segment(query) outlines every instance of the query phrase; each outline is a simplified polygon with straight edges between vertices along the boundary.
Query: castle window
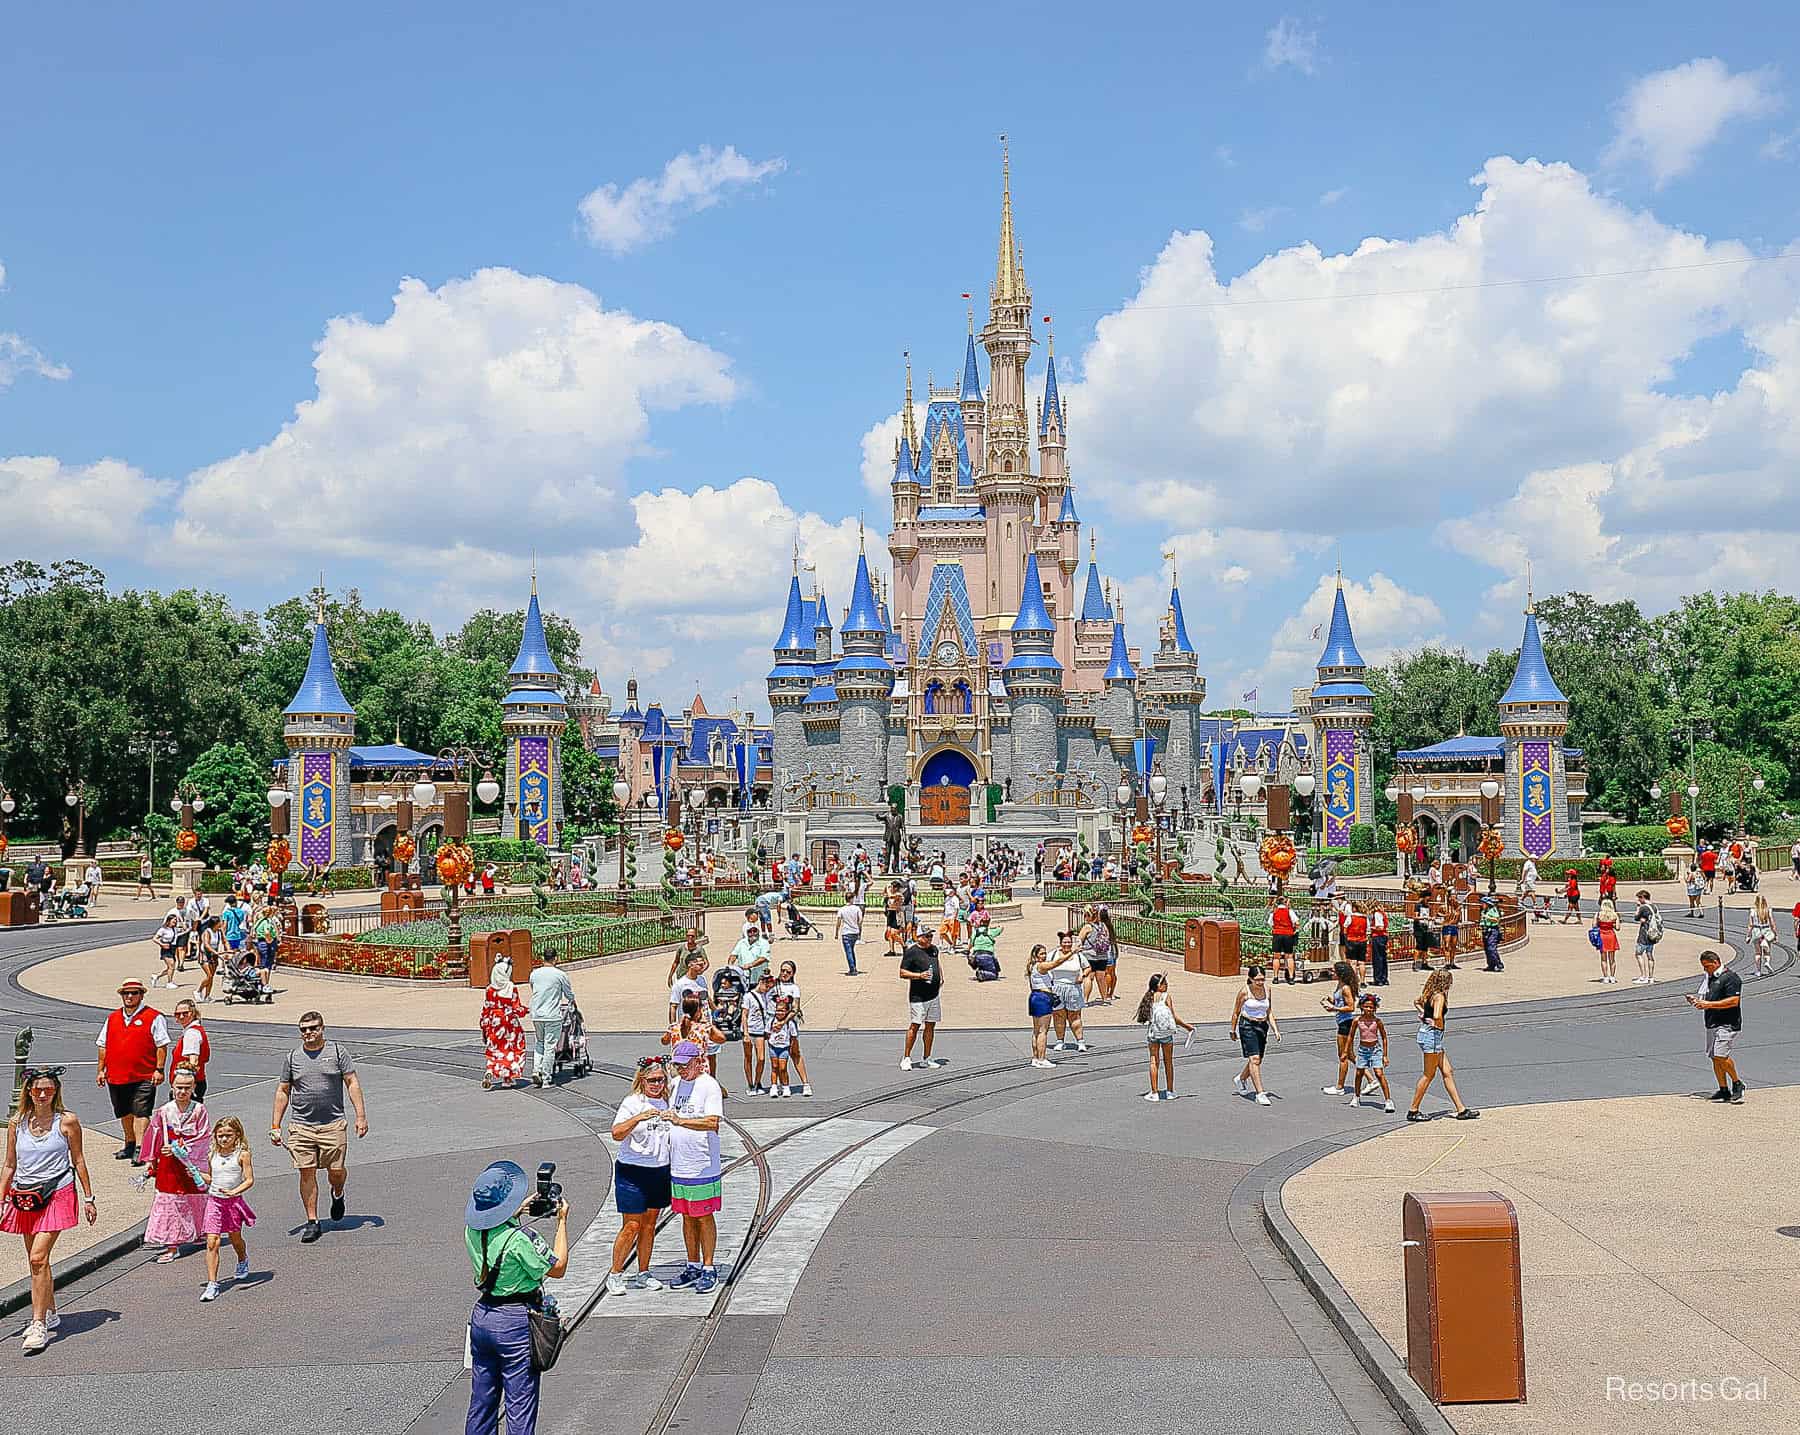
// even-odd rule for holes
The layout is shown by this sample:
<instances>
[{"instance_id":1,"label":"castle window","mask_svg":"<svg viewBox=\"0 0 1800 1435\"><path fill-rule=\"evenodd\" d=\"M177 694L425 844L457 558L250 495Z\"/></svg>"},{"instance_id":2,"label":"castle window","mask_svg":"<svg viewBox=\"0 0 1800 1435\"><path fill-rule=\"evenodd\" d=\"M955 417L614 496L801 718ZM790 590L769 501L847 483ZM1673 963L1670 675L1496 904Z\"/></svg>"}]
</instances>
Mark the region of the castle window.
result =
<instances>
[{"instance_id":1,"label":"castle window","mask_svg":"<svg viewBox=\"0 0 1800 1435\"><path fill-rule=\"evenodd\" d=\"M934 681L927 686L924 695L924 714L929 715L935 715L942 698L943 688L942 682Z\"/></svg>"},{"instance_id":2,"label":"castle window","mask_svg":"<svg viewBox=\"0 0 1800 1435\"><path fill-rule=\"evenodd\" d=\"M1013 473L1013 460L1009 457L1003 461L1002 468L1002 472L1009 475Z\"/></svg>"},{"instance_id":3,"label":"castle window","mask_svg":"<svg viewBox=\"0 0 1800 1435\"><path fill-rule=\"evenodd\" d=\"M958 680L953 688L956 699L956 711L963 715L972 715L972 694L967 682Z\"/></svg>"}]
</instances>

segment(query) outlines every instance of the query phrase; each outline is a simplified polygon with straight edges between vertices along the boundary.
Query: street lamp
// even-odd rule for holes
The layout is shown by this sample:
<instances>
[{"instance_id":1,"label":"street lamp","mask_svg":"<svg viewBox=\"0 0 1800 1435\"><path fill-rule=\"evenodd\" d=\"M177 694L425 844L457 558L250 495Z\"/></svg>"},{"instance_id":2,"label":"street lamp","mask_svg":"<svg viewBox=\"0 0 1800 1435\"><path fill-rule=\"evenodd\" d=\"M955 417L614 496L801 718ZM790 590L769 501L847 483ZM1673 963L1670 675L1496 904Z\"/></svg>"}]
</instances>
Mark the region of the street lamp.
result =
<instances>
[{"instance_id":1,"label":"street lamp","mask_svg":"<svg viewBox=\"0 0 1800 1435\"><path fill-rule=\"evenodd\" d=\"M612 790L619 817L619 884L622 903L627 889L627 855L629 844L627 826L630 815L628 804L631 790L628 782L621 778L612 783Z\"/></svg>"},{"instance_id":2,"label":"street lamp","mask_svg":"<svg viewBox=\"0 0 1800 1435\"><path fill-rule=\"evenodd\" d=\"M76 852L80 855L87 855L85 840L85 813L87 792L84 779L78 779L71 786L65 797L65 802L68 806L76 809L77 821L77 833Z\"/></svg>"},{"instance_id":3,"label":"street lamp","mask_svg":"<svg viewBox=\"0 0 1800 1435\"><path fill-rule=\"evenodd\" d=\"M1488 860L1488 895L1493 896L1496 892L1496 861L1503 843L1499 831L1501 783L1489 777L1478 786L1482 801L1482 817L1484 829L1480 845Z\"/></svg>"},{"instance_id":4,"label":"street lamp","mask_svg":"<svg viewBox=\"0 0 1800 1435\"><path fill-rule=\"evenodd\" d=\"M1122 776L1114 794L1121 826L1119 853L1120 870L1122 875L1124 868L1124 857L1129 845L1129 810L1132 803L1133 789L1128 777Z\"/></svg>"},{"instance_id":5,"label":"street lamp","mask_svg":"<svg viewBox=\"0 0 1800 1435\"><path fill-rule=\"evenodd\" d=\"M4 857L5 849L7 844L6 831L7 821L16 810L16 801L4 786L0 784L0 858Z\"/></svg>"}]
</instances>

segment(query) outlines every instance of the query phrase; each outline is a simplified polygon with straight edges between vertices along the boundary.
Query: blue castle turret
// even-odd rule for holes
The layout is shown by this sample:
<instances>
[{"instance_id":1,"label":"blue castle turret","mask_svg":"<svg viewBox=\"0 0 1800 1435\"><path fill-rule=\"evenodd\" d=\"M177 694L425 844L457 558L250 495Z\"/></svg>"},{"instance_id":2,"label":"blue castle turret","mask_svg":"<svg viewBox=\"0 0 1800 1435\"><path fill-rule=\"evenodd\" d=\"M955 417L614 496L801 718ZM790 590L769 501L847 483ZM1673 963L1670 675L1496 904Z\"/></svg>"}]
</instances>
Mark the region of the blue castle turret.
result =
<instances>
[{"instance_id":1,"label":"blue castle turret","mask_svg":"<svg viewBox=\"0 0 1800 1435\"><path fill-rule=\"evenodd\" d=\"M1037 555L1028 555L1022 587L1021 606L1011 627L1012 655L1001 672L1010 707L1011 761L1014 778L1028 789L1061 767L1058 719L1062 704L1063 667L1053 654L1055 627L1045 602Z\"/></svg>"},{"instance_id":2,"label":"blue castle turret","mask_svg":"<svg viewBox=\"0 0 1800 1435\"><path fill-rule=\"evenodd\" d=\"M1581 850L1579 817L1569 797L1564 745L1571 705L1549 671L1533 603L1528 596L1524 630L1514 675L1498 706L1505 757L1505 800L1509 818L1502 832L1508 855L1544 858L1577 855Z\"/></svg>"},{"instance_id":3,"label":"blue castle turret","mask_svg":"<svg viewBox=\"0 0 1800 1435\"><path fill-rule=\"evenodd\" d=\"M354 741L354 710L341 689L333 663L321 600L313 624L308 664L295 695L283 712L283 740L288 749L286 790L294 794L290 838L296 860L303 867L326 867L353 861L352 847L349 751Z\"/></svg>"},{"instance_id":4,"label":"blue castle turret","mask_svg":"<svg viewBox=\"0 0 1800 1435\"><path fill-rule=\"evenodd\" d=\"M512 686L504 699L502 724L506 746L503 830L507 836L535 842L546 848L557 845L563 825L564 800L561 745L567 714L562 692L562 678L547 647L534 573L518 653L509 671Z\"/></svg>"},{"instance_id":5,"label":"blue castle turret","mask_svg":"<svg viewBox=\"0 0 1800 1435\"><path fill-rule=\"evenodd\" d=\"M1374 821L1372 753L1369 737L1373 721L1373 694L1366 684L1366 666L1353 637L1340 571L1324 648L1318 661L1311 701L1314 735L1312 757L1316 791L1313 810L1322 815L1324 846L1348 848L1353 826Z\"/></svg>"},{"instance_id":6,"label":"blue castle turret","mask_svg":"<svg viewBox=\"0 0 1800 1435\"><path fill-rule=\"evenodd\" d=\"M888 737L888 703L896 675L886 654L889 632L874 593L866 555L859 553L850 603L842 628L843 656L837 660L833 674L838 710L838 734L848 787L858 801L873 804L884 800L885 759Z\"/></svg>"}]
</instances>

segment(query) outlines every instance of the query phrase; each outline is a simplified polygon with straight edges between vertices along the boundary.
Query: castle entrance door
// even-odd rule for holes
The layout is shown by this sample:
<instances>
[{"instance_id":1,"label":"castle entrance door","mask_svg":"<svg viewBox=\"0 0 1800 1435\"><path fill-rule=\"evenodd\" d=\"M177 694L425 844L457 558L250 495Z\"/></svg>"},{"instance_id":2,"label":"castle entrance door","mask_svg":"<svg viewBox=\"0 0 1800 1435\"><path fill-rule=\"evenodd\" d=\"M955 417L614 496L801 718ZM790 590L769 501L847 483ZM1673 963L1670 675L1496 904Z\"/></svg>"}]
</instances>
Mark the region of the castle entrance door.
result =
<instances>
[{"instance_id":1,"label":"castle entrance door","mask_svg":"<svg viewBox=\"0 0 1800 1435\"><path fill-rule=\"evenodd\" d=\"M925 826L966 825L970 819L971 797L976 771L973 762L962 752L953 748L946 748L930 755L921 770L920 822Z\"/></svg>"}]
</instances>

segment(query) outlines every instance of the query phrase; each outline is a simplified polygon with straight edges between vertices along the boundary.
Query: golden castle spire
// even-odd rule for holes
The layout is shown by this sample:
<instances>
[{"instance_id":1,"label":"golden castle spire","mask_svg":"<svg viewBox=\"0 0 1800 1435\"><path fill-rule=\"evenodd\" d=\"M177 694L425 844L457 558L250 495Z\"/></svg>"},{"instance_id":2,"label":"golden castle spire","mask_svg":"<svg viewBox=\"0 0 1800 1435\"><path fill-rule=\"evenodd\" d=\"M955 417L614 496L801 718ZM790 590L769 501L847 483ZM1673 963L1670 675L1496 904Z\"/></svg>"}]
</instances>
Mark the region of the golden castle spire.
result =
<instances>
[{"instance_id":1,"label":"golden castle spire","mask_svg":"<svg viewBox=\"0 0 1800 1435\"><path fill-rule=\"evenodd\" d=\"M920 451L919 440L915 426L913 406L912 379L909 350L902 353L905 360L905 393L902 414L902 435L909 449L912 460L917 465L920 460Z\"/></svg>"},{"instance_id":2,"label":"golden castle spire","mask_svg":"<svg viewBox=\"0 0 1800 1435\"><path fill-rule=\"evenodd\" d=\"M1010 152L1006 137L1003 133L1000 138L1003 146L1003 206L997 257L996 276L992 292L994 303L1014 304L1026 302L1025 285L1019 249L1016 241L1010 197Z\"/></svg>"}]
</instances>

